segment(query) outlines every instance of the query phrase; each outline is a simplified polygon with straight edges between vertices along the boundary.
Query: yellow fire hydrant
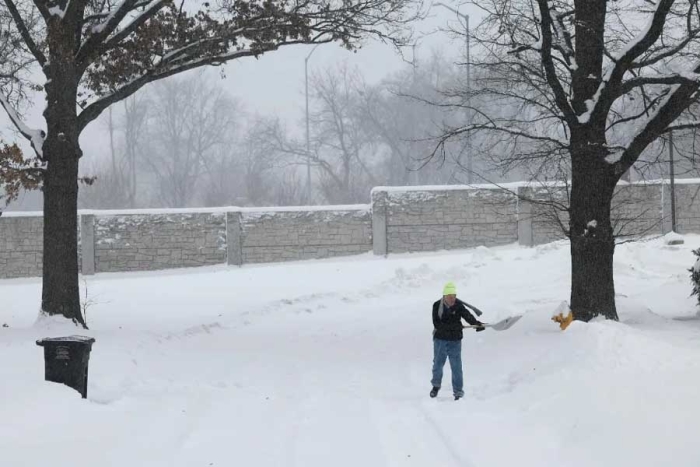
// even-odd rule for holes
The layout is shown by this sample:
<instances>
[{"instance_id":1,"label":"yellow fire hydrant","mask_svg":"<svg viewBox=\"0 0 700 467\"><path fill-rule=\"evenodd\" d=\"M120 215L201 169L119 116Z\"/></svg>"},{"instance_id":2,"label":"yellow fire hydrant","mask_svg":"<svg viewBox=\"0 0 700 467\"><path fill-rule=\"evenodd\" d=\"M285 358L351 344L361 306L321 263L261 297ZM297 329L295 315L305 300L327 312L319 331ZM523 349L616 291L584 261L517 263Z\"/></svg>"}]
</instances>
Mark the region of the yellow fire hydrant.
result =
<instances>
[{"instance_id":1,"label":"yellow fire hydrant","mask_svg":"<svg viewBox=\"0 0 700 467\"><path fill-rule=\"evenodd\" d=\"M567 315L560 313L551 317L552 321L559 323L560 329L564 330L570 325L573 320L573 314L570 310Z\"/></svg>"}]
</instances>

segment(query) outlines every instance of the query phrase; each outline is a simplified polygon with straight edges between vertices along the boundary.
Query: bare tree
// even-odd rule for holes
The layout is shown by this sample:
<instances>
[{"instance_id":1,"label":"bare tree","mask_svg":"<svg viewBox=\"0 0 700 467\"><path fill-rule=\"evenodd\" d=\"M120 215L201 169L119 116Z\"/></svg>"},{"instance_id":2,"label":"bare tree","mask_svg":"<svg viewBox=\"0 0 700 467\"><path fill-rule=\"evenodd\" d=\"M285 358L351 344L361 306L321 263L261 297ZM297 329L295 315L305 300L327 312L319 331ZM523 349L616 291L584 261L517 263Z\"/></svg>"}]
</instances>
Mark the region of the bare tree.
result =
<instances>
[{"instance_id":1,"label":"bare tree","mask_svg":"<svg viewBox=\"0 0 700 467\"><path fill-rule=\"evenodd\" d=\"M439 161L430 157L433 144L432 137L439 131L441 123L455 120L460 112L430 104L437 100L444 88L451 86L456 79L457 68L438 53L433 53L425 62L415 62L375 86L365 86L359 89L359 105L360 121L364 122L366 131L379 143L386 154L381 173L384 183L393 185L440 184L452 181L459 168L456 161Z\"/></svg>"},{"instance_id":2,"label":"bare tree","mask_svg":"<svg viewBox=\"0 0 700 467\"><path fill-rule=\"evenodd\" d=\"M123 146L122 150L126 165L126 172L123 183L125 189L127 194L127 206L133 208L137 207L138 180L138 168L145 158L142 154L145 146L149 102L145 96L137 94L129 97L123 100L123 118L122 122L123 140Z\"/></svg>"},{"instance_id":3,"label":"bare tree","mask_svg":"<svg viewBox=\"0 0 700 467\"><path fill-rule=\"evenodd\" d=\"M571 246L572 271L571 308L576 319L587 320L599 315L617 320L613 275L614 233L611 218L611 202L618 180L657 139L670 130L699 126L694 109L700 85L698 59L700 12L695 1L660 0L654 3L643 0L623 2L561 0L489 0L477 3L486 15L474 36L479 52L475 63L476 85L468 98L480 96L499 106L473 110L474 120L462 126L447 129L443 141L473 133L488 133L492 146L479 148L500 154L510 161L535 161L549 158L568 159L571 167L571 185L568 232ZM466 99L457 105L466 105Z\"/></svg>"},{"instance_id":4,"label":"bare tree","mask_svg":"<svg viewBox=\"0 0 700 467\"><path fill-rule=\"evenodd\" d=\"M223 0L214 6L207 1L135 0L112 1L78 0L2 0L0 18L11 21L12 50L23 60L36 63L47 79L44 87L46 131L31 129L23 121L12 98L16 88L3 87L0 102L19 132L30 141L37 155L46 166L43 178L44 222L42 313L62 315L84 326L79 297L77 236L78 163L82 154L78 138L84 129L111 105L128 97L147 84L188 70L270 52L295 44L338 42L350 48L368 34L400 43L410 0L352 0L340 2L328 0L257 2Z\"/></svg>"},{"instance_id":5,"label":"bare tree","mask_svg":"<svg viewBox=\"0 0 700 467\"><path fill-rule=\"evenodd\" d=\"M83 186L79 194L79 206L94 209L105 208L112 209L129 207L134 209L137 205L138 186L137 182L138 172L143 170L143 158L139 155L147 150L145 139L146 133L146 113L148 101L142 94L131 96L123 101L121 112L111 106L104 121L109 134L109 161L92 161L81 166L81 173L94 182L89 185Z\"/></svg>"},{"instance_id":6,"label":"bare tree","mask_svg":"<svg viewBox=\"0 0 700 467\"><path fill-rule=\"evenodd\" d=\"M116 209L123 208L129 204L129 193L125 189L124 182L128 175L127 168L124 163L124 159L119 158L114 161L115 165L111 161L93 161L84 171L91 180L90 184L82 187L79 194L79 205L82 208L93 209Z\"/></svg>"},{"instance_id":7,"label":"bare tree","mask_svg":"<svg viewBox=\"0 0 700 467\"><path fill-rule=\"evenodd\" d=\"M307 152L305 143L291 136L286 129L278 124L269 127L269 137L274 141L275 149L281 156L279 160L282 166L300 166L310 163L315 170L316 184L326 202L333 204L341 204L364 199L371 186L378 185L377 170L376 164L380 159L376 141L369 132L360 112L359 101L362 78L360 74L343 65L335 69L328 69L311 77L313 109L310 113L310 150Z\"/></svg>"},{"instance_id":8,"label":"bare tree","mask_svg":"<svg viewBox=\"0 0 700 467\"><path fill-rule=\"evenodd\" d=\"M304 204L305 200L304 185L301 180L300 175L300 171L295 167L288 167L285 169L276 171L274 179L275 184L274 195L275 206L291 206Z\"/></svg>"},{"instance_id":9,"label":"bare tree","mask_svg":"<svg viewBox=\"0 0 700 467\"><path fill-rule=\"evenodd\" d=\"M185 207L194 203L202 177L205 172L206 160L212 156L217 147L229 146L237 129L238 104L220 87L199 75L170 80L155 85L149 96L151 110L148 122L149 133L148 156L145 161L155 182L155 192L160 204L169 207Z\"/></svg>"},{"instance_id":10,"label":"bare tree","mask_svg":"<svg viewBox=\"0 0 700 467\"><path fill-rule=\"evenodd\" d=\"M245 189L244 197L250 205L257 206L274 203L274 192L275 178L273 174L277 172L286 165L283 156L275 142L277 133L284 131L278 119L264 118L257 118L249 128L242 145L244 152L241 157L242 169L240 173L245 177L241 184Z\"/></svg>"},{"instance_id":11,"label":"bare tree","mask_svg":"<svg viewBox=\"0 0 700 467\"><path fill-rule=\"evenodd\" d=\"M277 165L284 165L275 141L282 130L277 119L254 117L248 119L249 123L247 129L230 144L219 148L216 155L205 160L206 180L204 191L206 202L210 205L239 204L258 206L274 203L274 172L283 169Z\"/></svg>"},{"instance_id":12,"label":"bare tree","mask_svg":"<svg viewBox=\"0 0 700 467\"><path fill-rule=\"evenodd\" d=\"M320 178L320 188L326 200L334 204L354 202L365 197L371 186L379 184L376 177L376 170L373 166L377 161L377 148L376 141L368 131L359 111L359 92L362 85L362 76L357 72L344 65L337 69L330 69L312 78L313 91L312 96L315 102L315 108L310 119L312 128L314 153L310 156L317 167Z\"/></svg>"}]
</instances>

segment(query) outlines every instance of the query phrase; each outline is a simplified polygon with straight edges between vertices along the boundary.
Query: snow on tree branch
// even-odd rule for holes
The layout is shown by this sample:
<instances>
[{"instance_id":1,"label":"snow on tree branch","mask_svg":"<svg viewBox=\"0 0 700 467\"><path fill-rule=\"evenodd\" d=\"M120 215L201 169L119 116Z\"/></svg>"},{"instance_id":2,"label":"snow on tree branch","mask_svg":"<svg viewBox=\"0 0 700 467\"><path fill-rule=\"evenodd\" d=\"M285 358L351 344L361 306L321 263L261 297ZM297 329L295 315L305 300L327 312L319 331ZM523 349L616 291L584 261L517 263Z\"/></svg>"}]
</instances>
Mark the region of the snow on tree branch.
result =
<instances>
[{"instance_id":1,"label":"snow on tree branch","mask_svg":"<svg viewBox=\"0 0 700 467\"><path fill-rule=\"evenodd\" d=\"M31 145L39 157L43 156L42 151L45 133L41 130L30 129L22 120L16 111L2 93L0 93L0 104L5 110L8 116L13 124L21 134L31 142Z\"/></svg>"},{"instance_id":2,"label":"snow on tree branch","mask_svg":"<svg viewBox=\"0 0 700 467\"><path fill-rule=\"evenodd\" d=\"M647 51L651 45L655 43L662 33L665 23L666 18L671 9L675 0L659 0L651 17L642 31L621 50L612 56L615 61L611 75L617 74L628 66L637 58Z\"/></svg>"},{"instance_id":3,"label":"snow on tree branch","mask_svg":"<svg viewBox=\"0 0 700 467\"><path fill-rule=\"evenodd\" d=\"M653 141L666 131L672 123L687 107L688 102L691 102L692 95L696 93L700 85L696 83L692 85L675 85L671 87L671 90L661 103L635 135L631 142L618 161L616 160L617 170L627 170L637 159L643 150Z\"/></svg>"},{"instance_id":4,"label":"snow on tree branch","mask_svg":"<svg viewBox=\"0 0 700 467\"><path fill-rule=\"evenodd\" d=\"M663 75L654 75L640 76L623 81L620 86L620 94L627 94L636 88L648 85L656 85L661 84L665 85L686 84L691 85L700 83L700 73L693 72L679 73Z\"/></svg>"},{"instance_id":5,"label":"snow on tree branch","mask_svg":"<svg viewBox=\"0 0 700 467\"><path fill-rule=\"evenodd\" d=\"M576 121L575 113L568 99L557 74L552 55L552 37L553 21L550 13L550 8L547 0L537 0L541 19L542 48L541 51L542 63L546 74L546 78L549 85L554 93L556 103L566 120L573 126Z\"/></svg>"},{"instance_id":6,"label":"snow on tree branch","mask_svg":"<svg viewBox=\"0 0 700 467\"><path fill-rule=\"evenodd\" d=\"M659 0L653 13L642 31L621 50L611 56L612 62L604 73L595 95L595 99L588 103L588 111L585 119L587 122L590 118L602 119L620 93L620 87L623 77L632 67L635 60L647 51L659 38L663 31L666 20L675 0ZM599 101L603 102L599 106Z\"/></svg>"},{"instance_id":7,"label":"snow on tree branch","mask_svg":"<svg viewBox=\"0 0 700 467\"><path fill-rule=\"evenodd\" d=\"M676 120L673 125L669 125L666 129L666 131L677 131L695 129L700 128L700 120Z\"/></svg>"},{"instance_id":8,"label":"snow on tree branch","mask_svg":"<svg viewBox=\"0 0 700 467\"><path fill-rule=\"evenodd\" d=\"M103 51L117 43L129 35L151 18L162 8L168 4L170 0L152 0L146 4L145 9L120 30L117 31L119 25L127 16L131 12L144 5L144 3L137 0L122 0L119 6L109 12L103 21L90 27L85 40L81 45L76 55L78 62L83 63L88 62L90 57L97 58ZM112 37L108 37L116 31L116 34Z\"/></svg>"}]
</instances>

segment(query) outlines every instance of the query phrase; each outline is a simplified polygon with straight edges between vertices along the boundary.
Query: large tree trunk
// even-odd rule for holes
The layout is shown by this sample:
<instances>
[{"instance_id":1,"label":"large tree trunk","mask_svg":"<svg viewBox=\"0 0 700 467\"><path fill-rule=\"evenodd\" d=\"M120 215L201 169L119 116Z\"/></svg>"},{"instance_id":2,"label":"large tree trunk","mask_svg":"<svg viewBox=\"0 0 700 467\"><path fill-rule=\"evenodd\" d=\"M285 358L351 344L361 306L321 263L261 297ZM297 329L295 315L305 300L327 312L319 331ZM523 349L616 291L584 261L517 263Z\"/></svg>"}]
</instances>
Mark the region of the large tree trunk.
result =
<instances>
[{"instance_id":1,"label":"large tree trunk","mask_svg":"<svg viewBox=\"0 0 700 467\"><path fill-rule=\"evenodd\" d=\"M608 319L617 320L613 271L613 259L615 244L611 219L611 201L617 180L610 166L603 158L602 150L603 146L595 143L596 139L589 134L576 137L572 134L572 181L570 205L571 289L570 306L575 319L585 321L601 315ZM583 144L576 144L577 140Z\"/></svg>"},{"instance_id":2,"label":"large tree trunk","mask_svg":"<svg viewBox=\"0 0 700 467\"><path fill-rule=\"evenodd\" d=\"M74 148L64 148L59 144L50 144L48 139L44 146L51 155L52 160L48 163L44 181L43 277L42 310L47 315L62 315L84 326L85 324L81 311L79 294L77 236L78 163Z\"/></svg>"},{"instance_id":3,"label":"large tree trunk","mask_svg":"<svg viewBox=\"0 0 700 467\"><path fill-rule=\"evenodd\" d=\"M52 57L49 73L49 79L46 86L47 104L44 114L47 124L47 135L43 147L43 156L47 164L44 182L43 282L42 299L42 313L49 315L61 315L87 328L81 310L79 292L77 237L78 221L77 209L78 191L78 168L81 152L78 141L79 137L76 107L77 82L75 71L72 66L61 64L57 57Z\"/></svg>"}]
</instances>

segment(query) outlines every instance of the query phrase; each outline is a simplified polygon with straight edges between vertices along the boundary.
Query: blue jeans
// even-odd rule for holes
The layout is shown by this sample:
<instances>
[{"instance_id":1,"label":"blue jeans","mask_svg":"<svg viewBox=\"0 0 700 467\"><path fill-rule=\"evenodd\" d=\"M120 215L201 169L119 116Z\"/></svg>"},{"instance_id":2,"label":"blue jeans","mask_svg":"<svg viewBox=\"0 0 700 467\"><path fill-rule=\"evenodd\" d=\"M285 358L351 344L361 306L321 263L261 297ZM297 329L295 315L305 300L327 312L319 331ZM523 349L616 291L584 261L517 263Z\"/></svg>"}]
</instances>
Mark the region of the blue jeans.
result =
<instances>
[{"instance_id":1,"label":"blue jeans","mask_svg":"<svg viewBox=\"0 0 700 467\"><path fill-rule=\"evenodd\" d=\"M452 384L454 395L463 396L463 376L461 356L461 340L452 341L437 339L433 339L434 345L434 355L431 384L435 387L441 387L443 372L443 368L448 358L449 359L452 376Z\"/></svg>"}]
</instances>

